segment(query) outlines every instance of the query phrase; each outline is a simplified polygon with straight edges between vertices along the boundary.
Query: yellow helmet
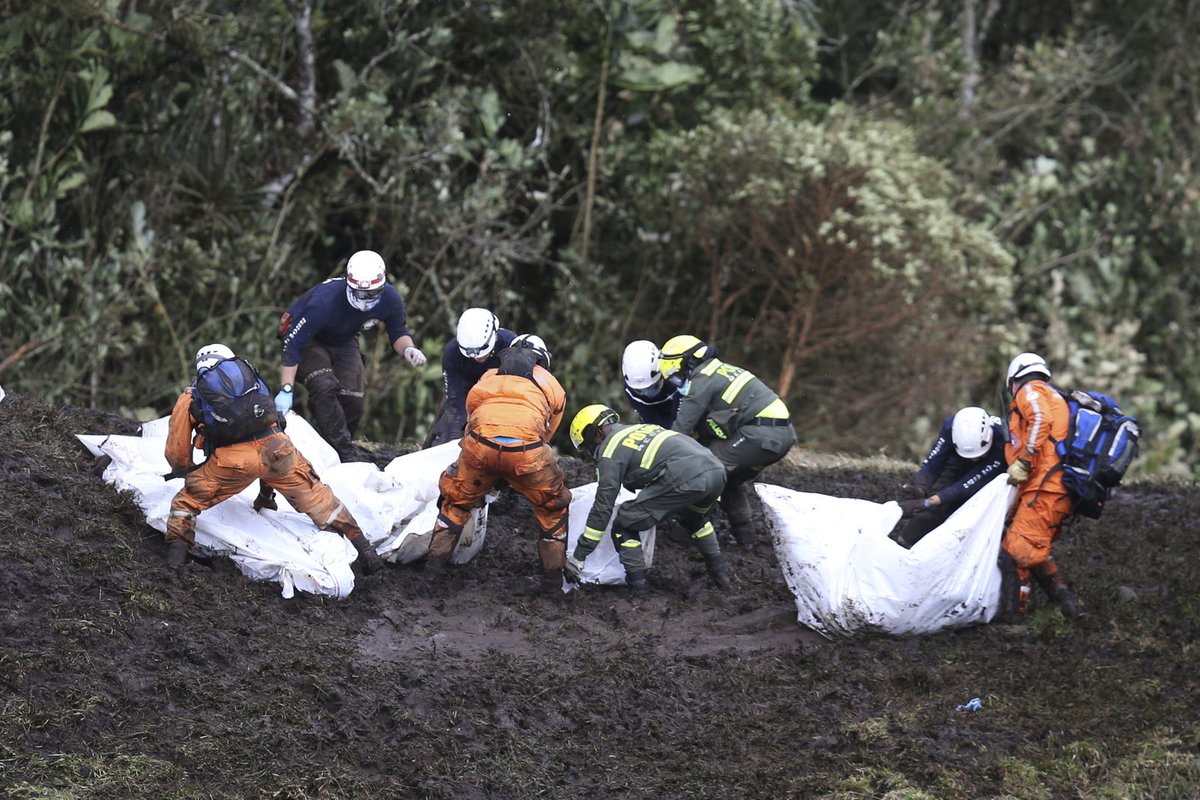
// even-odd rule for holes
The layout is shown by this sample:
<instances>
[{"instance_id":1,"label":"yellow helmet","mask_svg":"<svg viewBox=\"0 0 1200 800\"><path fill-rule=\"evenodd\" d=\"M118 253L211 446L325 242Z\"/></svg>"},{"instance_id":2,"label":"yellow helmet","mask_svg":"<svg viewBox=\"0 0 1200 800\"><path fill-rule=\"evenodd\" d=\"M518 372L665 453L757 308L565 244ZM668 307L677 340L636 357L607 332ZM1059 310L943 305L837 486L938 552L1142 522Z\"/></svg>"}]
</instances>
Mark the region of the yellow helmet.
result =
<instances>
[{"instance_id":1,"label":"yellow helmet","mask_svg":"<svg viewBox=\"0 0 1200 800\"><path fill-rule=\"evenodd\" d=\"M594 436L595 430L605 425L619 421L619 415L612 409L602 404L591 404L580 410L575 416L570 426L570 439L576 449L586 453L585 443L589 443Z\"/></svg>"},{"instance_id":2,"label":"yellow helmet","mask_svg":"<svg viewBox=\"0 0 1200 800\"><path fill-rule=\"evenodd\" d=\"M696 366L708 358L716 355L716 349L692 335L678 335L667 341L661 349L659 361L660 370L664 378L676 385L680 385L685 381Z\"/></svg>"}]
</instances>

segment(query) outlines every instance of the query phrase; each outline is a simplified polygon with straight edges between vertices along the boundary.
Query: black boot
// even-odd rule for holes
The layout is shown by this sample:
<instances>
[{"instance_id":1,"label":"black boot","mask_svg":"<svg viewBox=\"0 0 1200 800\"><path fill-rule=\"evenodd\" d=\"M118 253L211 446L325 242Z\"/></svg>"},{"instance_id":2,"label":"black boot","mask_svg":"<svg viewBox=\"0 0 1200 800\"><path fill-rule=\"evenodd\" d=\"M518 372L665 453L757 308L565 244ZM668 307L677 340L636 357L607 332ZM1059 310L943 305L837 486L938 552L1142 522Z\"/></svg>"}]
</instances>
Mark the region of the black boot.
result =
<instances>
[{"instance_id":1,"label":"black boot","mask_svg":"<svg viewBox=\"0 0 1200 800\"><path fill-rule=\"evenodd\" d=\"M551 599L558 599L564 596L563 587L564 587L562 570L550 572L543 572L541 577L540 590L541 594Z\"/></svg>"},{"instance_id":2,"label":"black boot","mask_svg":"<svg viewBox=\"0 0 1200 800\"><path fill-rule=\"evenodd\" d=\"M186 541L179 539L175 539L169 543L166 561L166 566L171 570L178 573L182 571L186 564L189 552L189 547Z\"/></svg>"},{"instance_id":3,"label":"black boot","mask_svg":"<svg viewBox=\"0 0 1200 800\"><path fill-rule=\"evenodd\" d=\"M1052 599L1059 607L1065 617L1072 618L1082 615L1083 611L1077 600L1064 581L1056 584L1053 590Z\"/></svg>"},{"instance_id":4,"label":"black boot","mask_svg":"<svg viewBox=\"0 0 1200 800\"><path fill-rule=\"evenodd\" d=\"M996 621L1002 624L1014 624L1017 620L1017 609L1019 597L1019 581L1016 570L1016 563L1007 553L1001 552L997 562L1001 572L1000 598L998 611L995 617Z\"/></svg>"},{"instance_id":5,"label":"black boot","mask_svg":"<svg viewBox=\"0 0 1200 800\"><path fill-rule=\"evenodd\" d=\"M721 506L726 516L737 544L743 548L750 549L754 546L757 536L755 521L747 486L743 483L728 486L720 499Z\"/></svg>"},{"instance_id":6,"label":"black boot","mask_svg":"<svg viewBox=\"0 0 1200 800\"><path fill-rule=\"evenodd\" d=\"M633 593L637 595L642 595L648 593L648 587L645 570L640 570L636 569L632 570L626 569L626 584Z\"/></svg>"},{"instance_id":7,"label":"black boot","mask_svg":"<svg viewBox=\"0 0 1200 800\"><path fill-rule=\"evenodd\" d=\"M731 583L729 578L727 565L720 553L705 556L707 570L710 577L719 590L724 591L728 591L731 587Z\"/></svg>"},{"instance_id":8,"label":"black boot","mask_svg":"<svg viewBox=\"0 0 1200 800\"><path fill-rule=\"evenodd\" d=\"M358 560L362 568L363 574L367 576L377 573L384 568L384 562L364 535L360 532L358 536L348 539L359 554Z\"/></svg>"}]
</instances>

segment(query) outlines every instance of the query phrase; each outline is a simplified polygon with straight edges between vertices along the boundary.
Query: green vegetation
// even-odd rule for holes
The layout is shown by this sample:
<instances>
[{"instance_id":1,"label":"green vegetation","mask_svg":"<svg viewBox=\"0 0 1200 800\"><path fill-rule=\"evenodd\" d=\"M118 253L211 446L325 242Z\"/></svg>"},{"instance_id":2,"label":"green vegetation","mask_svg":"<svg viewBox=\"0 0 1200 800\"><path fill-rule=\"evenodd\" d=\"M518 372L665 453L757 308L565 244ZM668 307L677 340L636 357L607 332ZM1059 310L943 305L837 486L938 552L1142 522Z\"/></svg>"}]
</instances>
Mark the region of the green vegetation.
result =
<instances>
[{"instance_id":1,"label":"green vegetation","mask_svg":"<svg viewBox=\"0 0 1200 800\"><path fill-rule=\"evenodd\" d=\"M1194 477L1200 468L1200 273L1191 267L1200 239L1196 75L1198 21L1188 6L1161 0L1138 4L957 0L843 3L598 0L594 2L406 3L312 0L243 4L52 0L11 5L0 20L0 383L53 401L150 415L167 412L199 343L224 339L272 374L277 314L303 289L335 273L350 251L368 246L385 254L425 351L436 353L462 307L487 304L512 328L535 329L549 341L574 403L617 399L618 353L629 338L665 339L687 329L783 389L809 445L913 458L941 417L968 401L998 410L997 376L1017 350L1044 352L1062 383L1088 385L1119 396L1144 422L1142 472ZM383 441L423 434L441 392L436 365L412 372L367 335L371 387L365 435Z\"/></svg>"}]
</instances>

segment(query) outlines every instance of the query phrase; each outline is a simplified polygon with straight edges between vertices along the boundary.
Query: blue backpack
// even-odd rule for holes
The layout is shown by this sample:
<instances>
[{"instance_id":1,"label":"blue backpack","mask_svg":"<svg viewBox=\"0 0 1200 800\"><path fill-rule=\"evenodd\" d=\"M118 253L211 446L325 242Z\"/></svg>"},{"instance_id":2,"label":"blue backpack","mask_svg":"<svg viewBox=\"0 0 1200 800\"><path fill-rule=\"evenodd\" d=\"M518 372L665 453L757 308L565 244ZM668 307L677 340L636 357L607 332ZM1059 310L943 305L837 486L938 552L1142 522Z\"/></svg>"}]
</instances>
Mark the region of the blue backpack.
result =
<instances>
[{"instance_id":1,"label":"blue backpack","mask_svg":"<svg viewBox=\"0 0 1200 800\"><path fill-rule=\"evenodd\" d=\"M1054 442L1060 459L1064 483L1073 502L1072 512L1092 519L1099 518L1112 488L1118 485L1138 451L1140 429L1136 419L1124 414L1116 400L1104 394L1081 390L1066 391L1057 389L1067 403L1070 412L1068 433L1065 440Z\"/></svg>"},{"instance_id":2,"label":"blue backpack","mask_svg":"<svg viewBox=\"0 0 1200 800\"><path fill-rule=\"evenodd\" d=\"M206 455L217 447L251 440L268 431L277 423L276 411L267 386L252 365L240 357L223 360L199 372L193 382L192 415L203 424Z\"/></svg>"}]
</instances>

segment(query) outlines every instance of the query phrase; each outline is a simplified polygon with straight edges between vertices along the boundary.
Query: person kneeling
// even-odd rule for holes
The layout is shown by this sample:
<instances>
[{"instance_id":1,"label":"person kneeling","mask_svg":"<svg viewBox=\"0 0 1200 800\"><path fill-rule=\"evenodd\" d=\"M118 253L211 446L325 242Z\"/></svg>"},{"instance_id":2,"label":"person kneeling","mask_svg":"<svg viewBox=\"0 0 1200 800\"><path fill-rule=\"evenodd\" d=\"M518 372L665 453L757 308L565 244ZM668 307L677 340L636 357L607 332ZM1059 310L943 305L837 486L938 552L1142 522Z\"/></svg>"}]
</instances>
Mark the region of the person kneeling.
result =
<instances>
[{"instance_id":1,"label":"person kneeling","mask_svg":"<svg viewBox=\"0 0 1200 800\"><path fill-rule=\"evenodd\" d=\"M592 509L566 569L569 577L578 582L585 560L598 544L610 519L613 540L630 589L639 593L647 591L646 570L639 533L675 514L688 532L692 543L705 559L709 575L720 589L725 590L730 586L727 569L708 514L726 486L726 467L706 448L690 437L652 424L619 425L619 415L609 407L595 403L580 410L572 422L569 433L573 444L584 456L597 462L598 484ZM640 491L635 499L618 505L614 519L612 510L622 487Z\"/></svg>"}]
</instances>

